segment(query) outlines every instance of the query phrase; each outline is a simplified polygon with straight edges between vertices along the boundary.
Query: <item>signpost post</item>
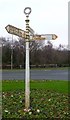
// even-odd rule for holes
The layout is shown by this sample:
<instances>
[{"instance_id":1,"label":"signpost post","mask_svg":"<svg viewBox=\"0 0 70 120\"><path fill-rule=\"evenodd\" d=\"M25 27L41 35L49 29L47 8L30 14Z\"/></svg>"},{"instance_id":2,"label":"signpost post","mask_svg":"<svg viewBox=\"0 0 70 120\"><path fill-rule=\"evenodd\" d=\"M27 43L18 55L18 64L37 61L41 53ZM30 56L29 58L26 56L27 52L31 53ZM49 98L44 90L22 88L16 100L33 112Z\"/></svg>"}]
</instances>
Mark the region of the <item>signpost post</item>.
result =
<instances>
[{"instance_id":1,"label":"signpost post","mask_svg":"<svg viewBox=\"0 0 70 120\"><path fill-rule=\"evenodd\" d=\"M26 68L25 81L25 107L24 111L29 111L30 103L30 74L29 61L29 38L30 40L29 36L30 38L29 33L29 15L31 12L31 8L30 7L26 7L24 10L24 12L26 16L26 21L25 19L26 25L26 39L25 37L26 41ZM28 13L27 11L28 9Z\"/></svg>"},{"instance_id":2,"label":"signpost post","mask_svg":"<svg viewBox=\"0 0 70 120\"><path fill-rule=\"evenodd\" d=\"M29 110L30 106L30 75L29 60L29 42L31 41L32 42L34 40L55 40L57 37L57 35L53 34L40 34L42 35L38 34L35 34L33 29L30 27L29 26L29 15L31 12L31 8L30 7L26 7L24 10L24 12L26 16L26 21L25 19L26 25L26 31L23 30L15 27L11 25L8 25L4 28L6 29L8 33L16 35L25 39L26 45L26 64L25 79L25 107L24 111L28 112L30 109Z\"/></svg>"}]
</instances>

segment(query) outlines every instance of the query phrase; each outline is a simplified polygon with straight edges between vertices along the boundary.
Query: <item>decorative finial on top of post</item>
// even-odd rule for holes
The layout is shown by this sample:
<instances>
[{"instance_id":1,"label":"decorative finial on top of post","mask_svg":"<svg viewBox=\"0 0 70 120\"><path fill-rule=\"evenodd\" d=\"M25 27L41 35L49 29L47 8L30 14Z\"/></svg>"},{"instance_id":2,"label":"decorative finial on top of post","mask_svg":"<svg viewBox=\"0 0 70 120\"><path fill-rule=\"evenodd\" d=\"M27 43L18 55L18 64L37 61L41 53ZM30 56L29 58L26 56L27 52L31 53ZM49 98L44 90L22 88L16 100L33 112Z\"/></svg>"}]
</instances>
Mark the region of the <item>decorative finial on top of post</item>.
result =
<instances>
[{"instance_id":1,"label":"decorative finial on top of post","mask_svg":"<svg viewBox=\"0 0 70 120\"><path fill-rule=\"evenodd\" d=\"M26 7L24 10L25 15L28 16L29 16L29 15L31 12L31 8L30 7Z\"/></svg>"}]
</instances>

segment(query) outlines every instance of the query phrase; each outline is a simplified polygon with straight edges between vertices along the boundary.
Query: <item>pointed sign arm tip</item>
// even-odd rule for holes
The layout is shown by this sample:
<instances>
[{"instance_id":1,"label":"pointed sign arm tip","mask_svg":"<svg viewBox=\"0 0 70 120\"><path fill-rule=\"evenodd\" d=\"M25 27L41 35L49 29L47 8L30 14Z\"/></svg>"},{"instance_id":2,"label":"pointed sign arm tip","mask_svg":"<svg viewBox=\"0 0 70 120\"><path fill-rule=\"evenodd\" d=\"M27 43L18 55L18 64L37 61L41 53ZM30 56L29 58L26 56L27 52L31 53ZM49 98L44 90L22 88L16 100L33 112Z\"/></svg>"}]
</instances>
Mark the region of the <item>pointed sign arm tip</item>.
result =
<instances>
[{"instance_id":1,"label":"pointed sign arm tip","mask_svg":"<svg viewBox=\"0 0 70 120\"><path fill-rule=\"evenodd\" d=\"M57 34L56 37L57 38L58 38Z\"/></svg>"},{"instance_id":2,"label":"pointed sign arm tip","mask_svg":"<svg viewBox=\"0 0 70 120\"><path fill-rule=\"evenodd\" d=\"M7 25L5 28L8 33L9 33L9 26L11 25Z\"/></svg>"}]
</instances>

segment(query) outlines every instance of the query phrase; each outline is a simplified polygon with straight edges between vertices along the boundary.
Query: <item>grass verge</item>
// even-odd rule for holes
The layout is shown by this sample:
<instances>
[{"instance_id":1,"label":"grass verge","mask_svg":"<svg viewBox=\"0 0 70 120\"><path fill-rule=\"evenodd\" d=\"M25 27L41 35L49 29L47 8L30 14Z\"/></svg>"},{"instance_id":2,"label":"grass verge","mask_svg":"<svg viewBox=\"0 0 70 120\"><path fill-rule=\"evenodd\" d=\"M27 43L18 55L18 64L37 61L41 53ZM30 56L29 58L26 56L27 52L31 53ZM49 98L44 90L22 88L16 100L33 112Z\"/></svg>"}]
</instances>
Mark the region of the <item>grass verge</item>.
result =
<instances>
[{"instance_id":1,"label":"grass verge","mask_svg":"<svg viewBox=\"0 0 70 120\"><path fill-rule=\"evenodd\" d=\"M69 101L68 103L69 98L67 92L68 94L68 82L66 81L52 81L54 80L48 81L33 81L33 79L30 83L30 89L31 87L30 96L30 111L28 112L24 112L25 104L25 93L24 91L25 85L24 81L20 80L16 81L12 80L11 81L6 80L5 82L5 79L2 83L2 114L2 118L6 120L7 118L7 120L13 118L11 119L27 120L31 120L35 119L40 120L48 119L49 120L60 119L69 120L70 118L69 110L68 105L69 107Z\"/></svg>"},{"instance_id":2,"label":"grass verge","mask_svg":"<svg viewBox=\"0 0 70 120\"><path fill-rule=\"evenodd\" d=\"M49 90L47 89L53 90L58 92L67 93L68 93L69 90L68 85L69 84L68 81L63 81L57 80L59 81L52 80L48 80L36 81L32 80L31 82L30 80L30 88L33 89L45 89ZM19 89L24 90L25 86L25 82L22 80L3 80L2 85L2 91L5 91L18 90L18 89L21 90Z\"/></svg>"}]
</instances>

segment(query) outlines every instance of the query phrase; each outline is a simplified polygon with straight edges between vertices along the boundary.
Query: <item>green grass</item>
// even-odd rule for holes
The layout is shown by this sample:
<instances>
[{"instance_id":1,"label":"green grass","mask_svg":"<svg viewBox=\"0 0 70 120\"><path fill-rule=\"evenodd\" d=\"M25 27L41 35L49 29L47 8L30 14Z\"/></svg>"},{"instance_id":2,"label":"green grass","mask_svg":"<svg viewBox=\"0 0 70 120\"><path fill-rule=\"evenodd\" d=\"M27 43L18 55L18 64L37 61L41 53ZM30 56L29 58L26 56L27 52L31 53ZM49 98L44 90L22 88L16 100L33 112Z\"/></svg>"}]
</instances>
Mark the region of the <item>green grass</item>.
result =
<instances>
[{"instance_id":1,"label":"green grass","mask_svg":"<svg viewBox=\"0 0 70 120\"><path fill-rule=\"evenodd\" d=\"M25 82L22 80L15 80L17 81L11 80L3 80L2 83L2 115L4 119L8 118L8 119L12 118L13 119L17 118L16 119L22 118L24 120L24 119L28 120L37 119L43 120L44 119L52 120L57 119L69 120L70 116L68 107L69 105L68 101L69 99L67 92L68 94L68 82L66 81L59 81L47 80L37 81L31 80L30 83L30 112L24 112L25 104L25 90L24 92L25 86ZM36 111L38 110L39 112Z\"/></svg>"},{"instance_id":2,"label":"green grass","mask_svg":"<svg viewBox=\"0 0 70 120\"><path fill-rule=\"evenodd\" d=\"M2 81L0 81L0 91L2 91Z\"/></svg>"},{"instance_id":3,"label":"green grass","mask_svg":"<svg viewBox=\"0 0 70 120\"><path fill-rule=\"evenodd\" d=\"M68 93L69 88L68 90L68 83L69 85L68 81L63 81L57 80L59 81L51 80L37 81L32 80L30 83L30 89L41 89L52 90L64 93ZM14 80L16 81L12 80L3 80L2 85L2 91L10 91L14 90L12 91L17 90L24 90L25 88L25 82L22 80Z\"/></svg>"}]
</instances>

